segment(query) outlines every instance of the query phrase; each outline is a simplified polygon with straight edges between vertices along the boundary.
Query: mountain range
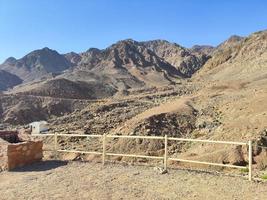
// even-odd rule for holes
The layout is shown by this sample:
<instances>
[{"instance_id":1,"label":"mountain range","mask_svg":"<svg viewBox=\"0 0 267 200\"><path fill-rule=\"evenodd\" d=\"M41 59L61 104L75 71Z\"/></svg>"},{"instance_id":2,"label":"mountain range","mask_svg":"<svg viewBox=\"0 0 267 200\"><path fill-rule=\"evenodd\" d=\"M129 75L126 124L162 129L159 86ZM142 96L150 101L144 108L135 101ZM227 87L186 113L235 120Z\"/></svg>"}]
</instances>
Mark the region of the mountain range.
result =
<instances>
[{"instance_id":1,"label":"mountain range","mask_svg":"<svg viewBox=\"0 0 267 200\"><path fill-rule=\"evenodd\" d=\"M245 65L255 60L261 64L266 62L265 58L258 60L266 54L265 48L266 40L266 31L262 31L253 34L247 37L242 37L234 35L216 47L205 45L196 45L191 48L185 48L180 45L163 40L155 40L140 42L129 39L123 40L111 45L105 49L90 48L86 52L78 53L72 52L65 54L60 54L56 51L46 47L32 52L19 59L12 57L8 58L5 62L0 65L0 91L8 90L12 93L16 93L32 94L42 96L64 97L64 95L73 98L84 98L95 99L111 96L120 91L126 91L130 89L152 87L156 87L179 84L182 80L187 79L198 73L198 77L220 70L219 66L225 66L230 63L233 65L240 62ZM236 78L236 73L245 72L244 66L241 70L238 66L233 69ZM223 71L228 67L221 67ZM230 74L227 78L231 78Z\"/></svg>"},{"instance_id":2,"label":"mountain range","mask_svg":"<svg viewBox=\"0 0 267 200\"><path fill-rule=\"evenodd\" d=\"M126 90L130 88L136 88L154 86L159 86L178 83L180 79L189 78L210 58L210 55L204 51L205 47L200 47L193 50L185 48L177 44L162 40L156 40L144 42L138 42L131 39L127 39L118 42L105 49L90 48L88 51L80 53L71 52L66 54L60 54L56 51L46 47L29 53L22 58L18 59L11 57L6 60L0 67L2 71L0 82L2 86L6 80L2 77L4 73L10 75L8 79L13 83L1 87L2 91L15 86L19 86L13 91L21 91L30 93L34 93L44 87L49 86L55 87L64 84L68 81L80 87L83 85L93 85L102 90L117 91ZM42 93L42 95L49 95L55 93L47 91Z\"/></svg>"}]
</instances>

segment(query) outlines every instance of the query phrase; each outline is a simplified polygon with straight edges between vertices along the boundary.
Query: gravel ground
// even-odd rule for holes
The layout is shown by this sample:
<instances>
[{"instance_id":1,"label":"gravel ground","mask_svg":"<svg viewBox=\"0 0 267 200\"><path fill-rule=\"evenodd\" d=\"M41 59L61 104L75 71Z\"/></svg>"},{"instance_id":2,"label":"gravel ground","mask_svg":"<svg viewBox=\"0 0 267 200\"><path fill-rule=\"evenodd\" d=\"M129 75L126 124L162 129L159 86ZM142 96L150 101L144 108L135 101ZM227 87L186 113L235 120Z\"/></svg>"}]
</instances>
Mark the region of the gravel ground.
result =
<instances>
[{"instance_id":1,"label":"gravel ground","mask_svg":"<svg viewBox=\"0 0 267 200\"><path fill-rule=\"evenodd\" d=\"M95 200L100 199L174 199L213 199L211 200L232 199L256 199L261 200L266 199L267 193L267 183L262 183L251 182L240 177L232 177L224 175L212 174L201 172L195 172L183 170L170 170L168 174L161 175L151 167L141 166L126 166L119 164L113 164L109 163L103 167L100 163L71 162L51 161L45 161L10 172L0 172L0 200L35 199L49 200L56 199L91 199Z\"/></svg>"}]
</instances>

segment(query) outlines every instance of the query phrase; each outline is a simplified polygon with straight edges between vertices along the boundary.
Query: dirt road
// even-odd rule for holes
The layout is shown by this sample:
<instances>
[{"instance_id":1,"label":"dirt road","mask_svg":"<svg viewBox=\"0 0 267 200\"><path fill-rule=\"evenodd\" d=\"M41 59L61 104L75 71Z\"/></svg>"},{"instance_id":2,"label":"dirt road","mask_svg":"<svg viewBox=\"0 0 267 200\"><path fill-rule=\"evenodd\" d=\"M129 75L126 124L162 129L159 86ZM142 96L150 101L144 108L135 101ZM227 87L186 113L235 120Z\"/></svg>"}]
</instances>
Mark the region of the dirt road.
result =
<instances>
[{"instance_id":1,"label":"dirt road","mask_svg":"<svg viewBox=\"0 0 267 200\"><path fill-rule=\"evenodd\" d=\"M261 200L266 199L267 193L267 184L261 183L250 182L242 178L232 177L224 175L219 175L181 170L170 170L168 174L160 175L152 167L138 166L125 166L118 164L108 164L104 167L99 163L91 163L71 162L67 163L58 161L43 161L45 162L35 164L30 167L25 167L13 172L4 172L0 173L0 200L35 199L49 200L56 199L82 199L91 200L106 199L153 199L157 200L166 199L183 199L187 200L199 199L226 200L238 199Z\"/></svg>"}]
</instances>

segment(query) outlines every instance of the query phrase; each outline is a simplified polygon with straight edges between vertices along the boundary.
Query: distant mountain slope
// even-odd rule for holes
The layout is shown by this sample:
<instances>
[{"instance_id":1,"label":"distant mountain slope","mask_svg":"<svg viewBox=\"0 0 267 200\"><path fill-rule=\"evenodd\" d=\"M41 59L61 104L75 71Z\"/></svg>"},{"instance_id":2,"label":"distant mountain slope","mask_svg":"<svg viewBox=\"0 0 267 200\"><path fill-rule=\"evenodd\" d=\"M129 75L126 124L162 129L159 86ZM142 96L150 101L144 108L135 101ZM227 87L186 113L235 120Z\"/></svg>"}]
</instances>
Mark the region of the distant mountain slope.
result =
<instances>
[{"instance_id":1,"label":"distant mountain slope","mask_svg":"<svg viewBox=\"0 0 267 200\"><path fill-rule=\"evenodd\" d=\"M237 35L233 35L231 36L226 40L220 44L214 49L217 50L213 52L219 52L217 51L223 50L228 48L232 48L233 46L237 45L245 39L245 37L242 37Z\"/></svg>"},{"instance_id":2,"label":"distant mountain slope","mask_svg":"<svg viewBox=\"0 0 267 200\"><path fill-rule=\"evenodd\" d=\"M68 61L74 65L77 65L81 60L81 56L78 54L74 52L72 52L64 54L64 56Z\"/></svg>"},{"instance_id":3,"label":"distant mountain slope","mask_svg":"<svg viewBox=\"0 0 267 200\"><path fill-rule=\"evenodd\" d=\"M11 88L17 85L22 83L22 80L18 77L15 75L10 73L3 70L0 70L0 91L3 91L9 89L7 88Z\"/></svg>"},{"instance_id":4,"label":"distant mountain slope","mask_svg":"<svg viewBox=\"0 0 267 200\"><path fill-rule=\"evenodd\" d=\"M100 62L103 57L102 52L100 49L95 48L91 48L89 49L85 52L81 53L81 60L79 64L81 68L82 67L84 66L86 69L90 69L92 68L97 64Z\"/></svg>"},{"instance_id":5,"label":"distant mountain slope","mask_svg":"<svg viewBox=\"0 0 267 200\"><path fill-rule=\"evenodd\" d=\"M62 78L55 78L57 79L53 79L39 83L37 83L25 86L21 88L17 88L15 92L15 93L20 94L26 94L38 96L47 96L59 98L63 98L84 99L95 99L108 97L113 95L116 91L117 90L108 85L96 82L91 82L91 83L79 81L72 81Z\"/></svg>"},{"instance_id":6,"label":"distant mountain slope","mask_svg":"<svg viewBox=\"0 0 267 200\"><path fill-rule=\"evenodd\" d=\"M11 58L7 59L4 63L0 65L0 69L7 71L16 75L26 82L31 81L36 79L40 79L44 77L50 77L67 69L72 66L71 62L70 62L62 55L55 51L48 48L44 48L42 49L33 51L22 58L17 60L15 58Z\"/></svg>"},{"instance_id":7,"label":"distant mountain slope","mask_svg":"<svg viewBox=\"0 0 267 200\"><path fill-rule=\"evenodd\" d=\"M212 46L208 45L195 45L191 47L190 50L194 53L203 53L207 55L213 54L212 53L216 48Z\"/></svg>"},{"instance_id":8,"label":"distant mountain slope","mask_svg":"<svg viewBox=\"0 0 267 200\"><path fill-rule=\"evenodd\" d=\"M196 77L204 77L209 78L215 80L238 80L243 79L247 81L255 79L259 79L267 76L267 31L262 31L260 32L256 32L245 38L235 36L231 37L220 45L218 47L214 52L212 57L202 68L198 74L196 74Z\"/></svg>"},{"instance_id":9,"label":"distant mountain slope","mask_svg":"<svg viewBox=\"0 0 267 200\"><path fill-rule=\"evenodd\" d=\"M90 49L86 52L80 55L82 56L81 61L76 68L73 73L77 73L81 70L89 71L92 73L103 76L109 77L109 83L115 85L119 89L124 89L137 87L141 87L146 85L151 86L158 86L173 83L179 79L184 77L182 73L177 69L173 66L161 58L157 56L154 52L150 50L140 43L130 39L126 40L120 41L103 50L95 49Z\"/></svg>"},{"instance_id":10,"label":"distant mountain slope","mask_svg":"<svg viewBox=\"0 0 267 200\"><path fill-rule=\"evenodd\" d=\"M22 58L18 60L12 57L8 58L4 63L0 65L0 69L7 71L14 74L22 79L24 83L35 81L45 81L60 75L61 78L65 78L75 82L77 81L90 82L95 81L96 85L102 83L111 85L119 90L124 90L130 88L138 88L146 86L162 86L179 82L179 79L191 77L206 61L210 57L202 51L192 51L176 44L173 44L163 40L159 40L144 42L139 42L130 39L120 41L103 50L95 48L91 48L87 51L79 54L72 52L61 55L57 52L46 47L42 49L33 51Z\"/></svg>"},{"instance_id":11,"label":"distant mountain slope","mask_svg":"<svg viewBox=\"0 0 267 200\"><path fill-rule=\"evenodd\" d=\"M209 59L208 55L202 52L194 52L175 43L171 43L165 40L151 40L153 41L142 42L143 45L147 48L156 53L156 55L168 62L168 63L172 65L183 74L184 77L191 77L196 71L202 67L205 62Z\"/></svg>"}]
</instances>

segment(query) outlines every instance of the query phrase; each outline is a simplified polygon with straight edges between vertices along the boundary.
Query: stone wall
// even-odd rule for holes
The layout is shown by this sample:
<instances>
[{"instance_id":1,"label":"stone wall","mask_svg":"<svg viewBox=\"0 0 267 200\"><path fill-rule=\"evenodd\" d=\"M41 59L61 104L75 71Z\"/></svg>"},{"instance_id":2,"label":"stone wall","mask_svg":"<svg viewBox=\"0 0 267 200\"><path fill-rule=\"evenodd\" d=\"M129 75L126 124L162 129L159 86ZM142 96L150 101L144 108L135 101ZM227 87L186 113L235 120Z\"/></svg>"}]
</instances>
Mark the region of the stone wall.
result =
<instances>
[{"instance_id":1,"label":"stone wall","mask_svg":"<svg viewBox=\"0 0 267 200\"><path fill-rule=\"evenodd\" d=\"M7 152L7 148L8 142L5 141L0 138L0 171L1 171L8 168L8 161Z\"/></svg>"},{"instance_id":2,"label":"stone wall","mask_svg":"<svg viewBox=\"0 0 267 200\"><path fill-rule=\"evenodd\" d=\"M17 167L21 167L41 160L43 156L42 149L43 144L42 141L28 141L24 142L12 144L9 144L7 147L8 167L6 168L9 170L11 170Z\"/></svg>"},{"instance_id":3,"label":"stone wall","mask_svg":"<svg viewBox=\"0 0 267 200\"><path fill-rule=\"evenodd\" d=\"M0 134L0 171L3 170L11 170L17 167L22 167L22 166L30 164L34 162L39 161L42 159L43 155L42 151L43 143L42 141L34 141L27 137L20 137L20 135L15 131L1 131ZM26 142L25 138L27 138Z\"/></svg>"}]
</instances>

